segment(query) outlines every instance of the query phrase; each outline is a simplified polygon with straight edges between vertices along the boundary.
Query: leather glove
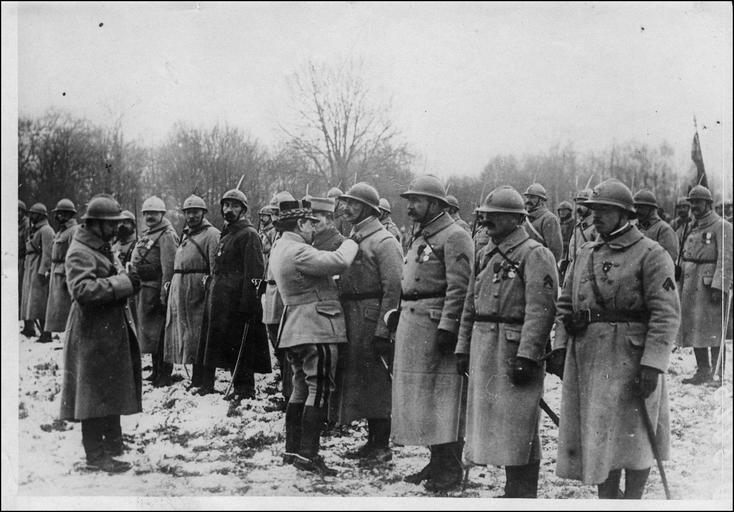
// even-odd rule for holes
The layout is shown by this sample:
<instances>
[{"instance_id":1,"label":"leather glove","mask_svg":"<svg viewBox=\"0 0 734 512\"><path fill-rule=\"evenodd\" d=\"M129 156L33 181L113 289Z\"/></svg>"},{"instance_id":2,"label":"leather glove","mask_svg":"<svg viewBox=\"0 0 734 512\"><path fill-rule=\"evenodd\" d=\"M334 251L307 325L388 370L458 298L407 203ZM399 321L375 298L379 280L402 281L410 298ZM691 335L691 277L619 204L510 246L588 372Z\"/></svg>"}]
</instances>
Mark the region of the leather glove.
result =
<instances>
[{"instance_id":1,"label":"leather glove","mask_svg":"<svg viewBox=\"0 0 734 512\"><path fill-rule=\"evenodd\" d=\"M396 331L399 321L400 312L396 309L391 309L385 314L383 319L389 331L394 333Z\"/></svg>"},{"instance_id":2,"label":"leather glove","mask_svg":"<svg viewBox=\"0 0 734 512\"><path fill-rule=\"evenodd\" d=\"M443 355L448 355L453 353L456 347L458 339L458 335L450 332L443 329L438 329L437 334L437 339L438 351Z\"/></svg>"},{"instance_id":3,"label":"leather glove","mask_svg":"<svg viewBox=\"0 0 734 512\"><path fill-rule=\"evenodd\" d=\"M524 385L532 381L536 377L539 367L535 361L522 357L516 357L512 367L512 378L513 384L520 386Z\"/></svg>"},{"instance_id":4,"label":"leather glove","mask_svg":"<svg viewBox=\"0 0 734 512\"><path fill-rule=\"evenodd\" d=\"M127 275L131 282L133 287L133 293L137 293L139 290L141 286L141 280L138 274L133 270L127 273Z\"/></svg>"},{"instance_id":5,"label":"leather glove","mask_svg":"<svg viewBox=\"0 0 734 512\"><path fill-rule=\"evenodd\" d=\"M372 336L372 348L374 353L377 358L383 357L388 364L389 364L392 358L392 351L393 345L390 339L385 337L377 336Z\"/></svg>"},{"instance_id":6,"label":"leather glove","mask_svg":"<svg viewBox=\"0 0 734 512\"><path fill-rule=\"evenodd\" d=\"M711 299L712 303L717 304L721 303L722 301L722 294L721 290L713 288L712 287Z\"/></svg>"},{"instance_id":7,"label":"leather glove","mask_svg":"<svg viewBox=\"0 0 734 512\"><path fill-rule=\"evenodd\" d=\"M641 365L638 375L635 380L637 387L638 394L644 398L648 398L656 389L658 381L658 377L661 372L658 370L649 366Z\"/></svg>"},{"instance_id":8,"label":"leather glove","mask_svg":"<svg viewBox=\"0 0 734 512\"><path fill-rule=\"evenodd\" d=\"M561 379L563 379L563 376L565 364L566 348L560 348L551 351L546 360L546 371L557 376Z\"/></svg>"},{"instance_id":9,"label":"leather glove","mask_svg":"<svg viewBox=\"0 0 734 512\"><path fill-rule=\"evenodd\" d=\"M456 361L457 373L463 376L468 373L469 369L469 354L457 353L456 356Z\"/></svg>"}]
</instances>

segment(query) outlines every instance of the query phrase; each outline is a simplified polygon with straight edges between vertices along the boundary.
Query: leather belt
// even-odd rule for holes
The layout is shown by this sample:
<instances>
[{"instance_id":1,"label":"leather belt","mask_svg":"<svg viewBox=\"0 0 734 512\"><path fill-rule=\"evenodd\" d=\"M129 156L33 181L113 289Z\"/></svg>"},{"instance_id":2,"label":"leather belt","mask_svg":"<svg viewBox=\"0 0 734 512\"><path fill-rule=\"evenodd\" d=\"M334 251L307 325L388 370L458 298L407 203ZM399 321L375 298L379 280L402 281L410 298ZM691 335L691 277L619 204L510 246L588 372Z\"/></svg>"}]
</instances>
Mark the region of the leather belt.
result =
<instances>
[{"instance_id":1,"label":"leather belt","mask_svg":"<svg viewBox=\"0 0 734 512\"><path fill-rule=\"evenodd\" d=\"M478 315L474 315L473 320L475 322L505 323L506 324L518 324L522 325L524 322L524 318L519 318L507 317L498 315L486 314L482 314Z\"/></svg>"},{"instance_id":2,"label":"leather belt","mask_svg":"<svg viewBox=\"0 0 734 512\"><path fill-rule=\"evenodd\" d=\"M382 299L383 295L382 291L369 291L371 292L348 293L344 293L340 294L340 300L348 301L346 300L356 301L370 299Z\"/></svg>"},{"instance_id":3,"label":"leather belt","mask_svg":"<svg viewBox=\"0 0 734 512\"><path fill-rule=\"evenodd\" d=\"M207 269L174 269L173 273L176 274L209 274L209 270Z\"/></svg>"},{"instance_id":4,"label":"leather belt","mask_svg":"<svg viewBox=\"0 0 734 512\"><path fill-rule=\"evenodd\" d=\"M424 299L435 298L444 298L447 290L443 289L445 290L430 292L420 292L416 291L412 292L401 292L401 300L406 301L415 301Z\"/></svg>"},{"instance_id":5,"label":"leather belt","mask_svg":"<svg viewBox=\"0 0 734 512\"><path fill-rule=\"evenodd\" d=\"M52 264L56 264L65 263L65 259L52 259L51 262Z\"/></svg>"},{"instance_id":6,"label":"leather belt","mask_svg":"<svg viewBox=\"0 0 734 512\"><path fill-rule=\"evenodd\" d=\"M649 322L649 314L647 311L633 310L591 310L590 309L575 311L574 314L583 319L588 323L609 322L622 322L645 323Z\"/></svg>"},{"instance_id":7,"label":"leather belt","mask_svg":"<svg viewBox=\"0 0 734 512\"><path fill-rule=\"evenodd\" d=\"M712 263L716 263L717 261L716 259L712 260L708 259L704 259L690 258L683 257L681 261L696 263L701 264Z\"/></svg>"}]
</instances>

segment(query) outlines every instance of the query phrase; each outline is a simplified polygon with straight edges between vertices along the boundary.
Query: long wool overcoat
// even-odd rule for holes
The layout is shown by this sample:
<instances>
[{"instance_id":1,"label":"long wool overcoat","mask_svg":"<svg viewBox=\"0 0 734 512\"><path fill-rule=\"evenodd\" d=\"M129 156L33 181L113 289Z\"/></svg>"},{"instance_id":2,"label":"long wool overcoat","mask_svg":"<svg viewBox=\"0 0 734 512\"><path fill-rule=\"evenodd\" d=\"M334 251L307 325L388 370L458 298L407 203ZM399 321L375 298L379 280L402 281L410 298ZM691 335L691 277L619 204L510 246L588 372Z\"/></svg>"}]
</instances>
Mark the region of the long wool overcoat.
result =
<instances>
[{"instance_id":1,"label":"long wool overcoat","mask_svg":"<svg viewBox=\"0 0 734 512\"><path fill-rule=\"evenodd\" d=\"M654 212L653 215L645 222L639 222L638 227L643 234L649 238L658 242L670 255L673 262L677 262L679 250L679 240L673 228L668 223L664 221Z\"/></svg>"},{"instance_id":2,"label":"long wool overcoat","mask_svg":"<svg viewBox=\"0 0 734 512\"><path fill-rule=\"evenodd\" d=\"M499 249L512 261L512 265L501 255L492 241L479 253L467 293L456 353L470 354L465 456L473 463L487 465L524 465L540 458L539 421L539 402L543 394L544 373L540 359L544 354L547 340L555 318L555 302L557 291L555 261L549 250L530 238L521 226L499 243ZM540 369L532 381L520 386L512 383L512 364L517 356L539 362ZM498 316L507 321L487 321L487 315Z\"/></svg>"},{"instance_id":3,"label":"long wool overcoat","mask_svg":"<svg viewBox=\"0 0 734 512\"><path fill-rule=\"evenodd\" d=\"M395 350L392 393L392 438L396 443L406 445L433 445L457 441L464 411L461 398L464 390L464 378L457 373L455 354L441 354L438 348L437 335L438 328L457 334L471 271L474 253L470 235L453 221L447 213L443 213L419 229L403 260L401 312L395 338ZM413 300L404 300L415 292L438 295L436 297Z\"/></svg>"},{"instance_id":4,"label":"long wool overcoat","mask_svg":"<svg viewBox=\"0 0 734 512\"><path fill-rule=\"evenodd\" d=\"M19 305L18 315L19 319L23 320L23 310L22 306L23 296L24 268L26 253L26 240L30 231L30 223L27 216L23 216L18 222L18 307Z\"/></svg>"},{"instance_id":5,"label":"long wool overcoat","mask_svg":"<svg viewBox=\"0 0 734 512\"><path fill-rule=\"evenodd\" d=\"M711 211L701 218L695 221L684 243L681 258L682 276L680 285L682 318L678 342L680 346L700 348L718 346L721 342L723 323L722 313L725 312L727 296L724 292L720 297L715 296L714 290L731 293L732 281L732 225Z\"/></svg>"},{"instance_id":6,"label":"long wool overcoat","mask_svg":"<svg viewBox=\"0 0 734 512\"><path fill-rule=\"evenodd\" d=\"M81 420L103 416L135 414L142 411L142 389L140 352L135 337L135 326L126 299L134 293L132 282L125 274L118 274L112 253L106 243L82 225L77 231L67 253L65 271L72 302L67 329L64 336L63 374L60 418L66 420Z\"/></svg>"},{"instance_id":7,"label":"long wool overcoat","mask_svg":"<svg viewBox=\"0 0 734 512\"><path fill-rule=\"evenodd\" d=\"M44 320L48 298L49 283L45 276L51 271L51 251L53 243L54 231L45 218L32 227L26 242L26 258L24 263L23 296L21 306L24 320Z\"/></svg>"},{"instance_id":8,"label":"long wool overcoat","mask_svg":"<svg viewBox=\"0 0 734 512\"><path fill-rule=\"evenodd\" d=\"M168 295L164 348L164 361L176 364L194 364L201 335L205 304L205 278L210 275L212 266L218 247L220 231L204 218L201 225L192 230L188 226L184 228L180 244L175 254L173 275Z\"/></svg>"},{"instance_id":9,"label":"long wool overcoat","mask_svg":"<svg viewBox=\"0 0 734 512\"><path fill-rule=\"evenodd\" d=\"M65 257L74 235L78 227L77 221L72 218L60 228L54 237L51 254L51 271L48 298L45 321L45 330L52 332L61 332L65 329L71 305L71 298L67 287L65 269Z\"/></svg>"},{"instance_id":10,"label":"long wool overcoat","mask_svg":"<svg viewBox=\"0 0 734 512\"><path fill-rule=\"evenodd\" d=\"M132 265L141 275L142 283L140 291L136 299L138 330L138 339L142 353L154 353L165 328L166 308L166 291L164 285L172 280L173 272L174 258L179 239L173 227L168 219L164 218L160 223L142 232L136 243L131 260ZM149 269L143 272L143 268Z\"/></svg>"},{"instance_id":11,"label":"long wool overcoat","mask_svg":"<svg viewBox=\"0 0 734 512\"><path fill-rule=\"evenodd\" d=\"M528 217L527 221L530 225L525 226L530 238L538 241L549 249L557 262L561 260L563 256L563 242L559 218L543 205L528 213Z\"/></svg>"},{"instance_id":12,"label":"long wool overcoat","mask_svg":"<svg viewBox=\"0 0 734 512\"><path fill-rule=\"evenodd\" d=\"M196 360L211 368L215 367L233 370L237 363L246 323L249 323L240 362L249 372L266 373L272 371L266 330L262 320L262 306L257 293L257 284L264 276L264 261L260 237L248 219L242 219L226 226L222 232L214 259L208 293L201 340Z\"/></svg>"},{"instance_id":13,"label":"long wool overcoat","mask_svg":"<svg viewBox=\"0 0 734 512\"><path fill-rule=\"evenodd\" d=\"M346 323L348 343L340 350L336 378L336 392L332 398L337 413L336 422L347 424L356 419L365 418L389 418L391 411L391 381L385 364L377 358L373 350L373 336L389 339L390 334L384 322L384 314L397 307L400 299L400 279L402 272L402 249L399 242L373 215L353 227L352 238L359 241L359 251L351 266L340 276L339 285Z\"/></svg>"},{"instance_id":14,"label":"long wool overcoat","mask_svg":"<svg viewBox=\"0 0 734 512\"><path fill-rule=\"evenodd\" d=\"M556 336L553 346L566 348L556 474L561 477L580 480L587 484L598 484L604 481L612 469L646 469L655 463L640 408L635 381L642 364L660 371L656 390L645 402L652 423L655 427L657 448L664 460L669 456L670 421L666 377L670 355L680 322L680 304L674 280L673 263L665 250L657 243L647 238L633 225L628 230L607 242L601 238L583 245L568 273L557 306ZM590 323L584 332L573 336L567 333L561 318L565 313L587 310L647 312L649 319L646 323L639 320ZM598 285L598 297L594 290L594 279Z\"/></svg>"}]
</instances>

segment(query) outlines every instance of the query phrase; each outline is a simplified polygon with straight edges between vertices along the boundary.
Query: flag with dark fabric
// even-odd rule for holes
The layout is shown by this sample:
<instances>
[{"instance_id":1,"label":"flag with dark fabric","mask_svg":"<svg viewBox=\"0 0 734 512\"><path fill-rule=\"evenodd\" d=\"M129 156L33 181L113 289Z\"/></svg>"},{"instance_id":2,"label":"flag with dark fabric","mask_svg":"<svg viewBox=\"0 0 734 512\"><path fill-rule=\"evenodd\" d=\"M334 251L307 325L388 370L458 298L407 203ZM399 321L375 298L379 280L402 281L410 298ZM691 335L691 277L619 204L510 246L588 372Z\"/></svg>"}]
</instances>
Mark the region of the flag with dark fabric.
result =
<instances>
[{"instance_id":1,"label":"flag with dark fabric","mask_svg":"<svg viewBox=\"0 0 734 512\"><path fill-rule=\"evenodd\" d=\"M697 170L697 175L695 184L700 184L708 188L708 184L701 150L698 132L696 131L694 135L692 149L691 153L691 157L696 166Z\"/></svg>"}]
</instances>

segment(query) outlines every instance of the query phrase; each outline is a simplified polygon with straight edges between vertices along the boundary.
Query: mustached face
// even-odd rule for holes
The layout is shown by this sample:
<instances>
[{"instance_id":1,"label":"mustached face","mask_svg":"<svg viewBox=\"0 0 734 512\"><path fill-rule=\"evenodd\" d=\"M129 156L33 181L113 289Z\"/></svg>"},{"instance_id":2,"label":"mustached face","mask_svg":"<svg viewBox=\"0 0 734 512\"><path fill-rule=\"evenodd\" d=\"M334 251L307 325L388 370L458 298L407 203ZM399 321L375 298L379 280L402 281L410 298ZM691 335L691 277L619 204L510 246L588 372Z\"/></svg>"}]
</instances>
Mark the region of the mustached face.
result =
<instances>
[{"instance_id":1,"label":"mustached face","mask_svg":"<svg viewBox=\"0 0 734 512\"><path fill-rule=\"evenodd\" d=\"M703 199L692 199L688 201L691 205L691 211L693 215L697 218L699 218L707 213L711 208L711 203Z\"/></svg>"},{"instance_id":2,"label":"mustached face","mask_svg":"<svg viewBox=\"0 0 734 512\"><path fill-rule=\"evenodd\" d=\"M158 224L162 221L163 217L163 212L145 211L147 212L143 212L144 216L144 219L146 226L150 227L154 226Z\"/></svg>"},{"instance_id":3,"label":"mustached face","mask_svg":"<svg viewBox=\"0 0 734 512\"><path fill-rule=\"evenodd\" d=\"M192 228L200 225L203 220L204 216L204 210L197 208L190 208L185 211L186 221L187 225Z\"/></svg>"},{"instance_id":4,"label":"mustached face","mask_svg":"<svg viewBox=\"0 0 734 512\"><path fill-rule=\"evenodd\" d=\"M626 217L623 213L623 210L617 207L609 205L595 205L592 207L593 223L598 233L606 236L621 227Z\"/></svg>"},{"instance_id":5,"label":"mustached face","mask_svg":"<svg viewBox=\"0 0 734 512\"><path fill-rule=\"evenodd\" d=\"M225 200L222 203L222 215L226 222L231 224L239 219L243 212L244 208L242 204L239 201Z\"/></svg>"}]
</instances>

